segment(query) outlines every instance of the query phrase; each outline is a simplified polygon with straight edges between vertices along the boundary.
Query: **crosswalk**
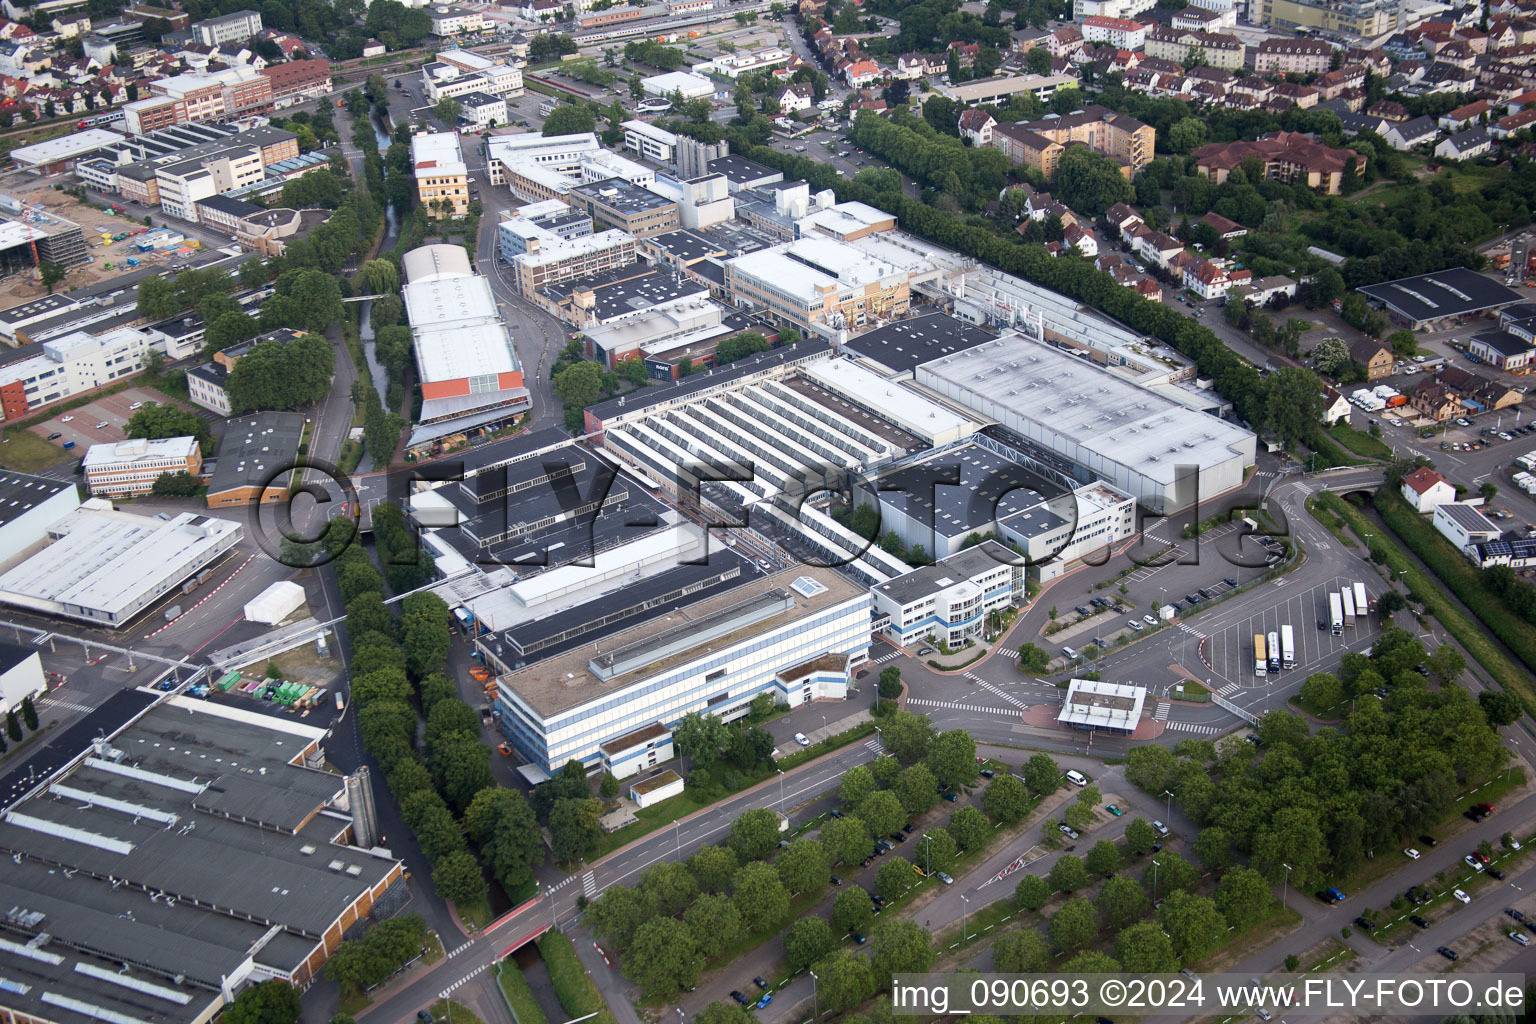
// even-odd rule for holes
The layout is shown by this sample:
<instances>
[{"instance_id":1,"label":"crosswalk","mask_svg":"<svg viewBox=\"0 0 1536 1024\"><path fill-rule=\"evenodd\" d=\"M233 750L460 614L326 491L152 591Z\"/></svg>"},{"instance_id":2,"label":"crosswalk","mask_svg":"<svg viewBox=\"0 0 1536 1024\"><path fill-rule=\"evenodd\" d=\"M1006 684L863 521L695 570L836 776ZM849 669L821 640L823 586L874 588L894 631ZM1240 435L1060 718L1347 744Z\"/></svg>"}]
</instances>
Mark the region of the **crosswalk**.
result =
<instances>
[{"instance_id":1,"label":"crosswalk","mask_svg":"<svg viewBox=\"0 0 1536 1024\"><path fill-rule=\"evenodd\" d=\"M878 738L874 738L869 740L864 744L865 748L877 754L882 753L882 746Z\"/></svg>"},{"instance_id":2,"label":"crosswalk","mask_svg":"<svg viewBox=\"0 0 1536 1024\"><path fill-rule=\"evenodd\" d=\"M1207 635L1188 623L1180 621L1178 624L1179 629L1188 633L1201 640L1205 640Z\"/></svg>"},{"instance_id":3,"label":"crosswalk","mask_svg":"<svg viewBox=\"0 0 1536 1024\"><path fill-rule=\"evenodd\" d=\"M1007 649L998 649L995 653L1011 660L1017 660L1020 656L1019 650Z\"/></svg>"},{"instance_id":4,"label":"crosswalk","mask_svg":"<svg viewBox=\"0 0 1536 1024\"><path fill-rule=\"evenodd\" d=\"M473 940L466 942L445 954L445 958L451 959L472 948L474 944Z\"/></svg>"},{"instance_id":5,"label":"crosswalk","mask_svg":"<svg viewBox=\"0 0 1536 1024\"><path fill-rule=\"evenodd\" d=\"M972 705L959 702L941 701L918 699L908 699L907 704L911 706L966 711L976 713L997 714L1015 718L1019 712L1015 709L1002 709Z\"/></svg>"},{"instance_id":6,"label":"crosswalk","mask_svg":"<svg viewBox=\"0 0 1536 1024\"><path fill-rule=\"evenodd\" d=\"M872 659L872 664L879 665L884 664L902 656L902 652L898 650L876 659Z\"/></svg>"},{"instance_id":7,"label":"crosswalk","mask_svg":"<svg viewBox=\"0 0 1536 1024\"><path fill-rule=\"evenodd\" d=\"M1172 704L1166 700L1158 700L1153 716L1154 720L1166 722Z\"/></svg>"},{"instance_id":8,"label":"crosswalk","mask_svg":"<svg viewBox=\"0 0 1536 1024\"><path fill-rule=\"evenodd\" d=\"M1166 728L1173 730L1192 733L1198 735L1210 735L1219 732L1220 728L1214 725L1199 724L1175 721L1166 722Z\"/></svg>"},{"instance_id":9,"label":"crosswalk","mask_svg":"<svg viewBox=\"0 0 1536 1024\"><path fill-rule=\"evenodd\" d=\"M1273 478L1280 475L1274 471L1259 471L1254 474L1254 479L1259 480Z\"/></svg>"},{"instance_id":10,"label":"crosswalk","mask_svg":"<svg viewBox=\"0 0 1536 1024\"><path fill-rule=\"evenodd\" d=\"M981 686L1007 702L1021 709L1028 708L1028 703L996 687L973 673L967 672L966 676Z\"/></svg>"},{"instance_id":11,"label":"crosswalk","mask_svg":"<svg viewBox=\"0 0 1536 1024\"><path fill-rule=\"evenodd\" d=\"M469 973L440 992L439 998L444 999L449 998L452 993L485 971L491 966L490 961L479 966Z\"/></svg>"},{"instance_id":12,"label":"crosswalk","mask_svg":"<svg viewBox=\"0 0 1536 1024\"><path fill-rule=\"evenodd\" d=\"M583 875L582 880L583 892L586 897L590 899L596 894L596 886L594 874L591 870Z\"/></svg>"},{"instance_id":13,"label":"crosswalk","mask_svg":"<svg viewBox=\"0 0 1536 1024\"><path fill-rule=\"evenodd\" d=\"M1224 697L1229 697L1243 688L1241 683L1232 682L1218 690L1218 695Z\"/></svg>"},{"instance_id":14,"label":"crosswalk","mask_svg":"<svg viewBox=\"0 0 1536 1024\"><path fill-rule=\"evenodd\" d=\"M95 710L89 706L83 705L76 702L49 696L45 696L37 700L36 705L39 710L45 710L53 708L82 713L88 713Z\"/></svg>"}]
</instances>

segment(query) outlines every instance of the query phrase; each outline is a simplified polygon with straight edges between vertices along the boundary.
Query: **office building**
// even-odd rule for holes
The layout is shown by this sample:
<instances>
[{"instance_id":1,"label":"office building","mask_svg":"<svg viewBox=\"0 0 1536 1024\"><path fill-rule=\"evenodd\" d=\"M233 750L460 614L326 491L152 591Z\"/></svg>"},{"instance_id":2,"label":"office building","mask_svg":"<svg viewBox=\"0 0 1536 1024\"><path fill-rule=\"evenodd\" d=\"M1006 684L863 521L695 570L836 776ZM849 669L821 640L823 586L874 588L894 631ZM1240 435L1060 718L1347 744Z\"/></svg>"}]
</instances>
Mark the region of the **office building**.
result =
<instances>
[{"instance_id":1,"label":"office building","mask_svg":"<svg viewBox=\"0 0 1536 1024\"><path fill-rule=\"evenodd\" d=\"M149 87L151 96L123 105L125 127L131 134L140 135L183 123L238 118L246 115L272 112L274 102L273 80L248 66L240 65L205 74L182 74L152 81Z\"/></svg>"},{"instance_id":2,"label":"office building","mask_svg":"<svg viewBox=\"0 0 1536 1024\"><path fill-rule=\"evenodd\" d=\"M461 217L467 214L469 205L468 174L457 134L450 132L429 132L414 135L411 139L411 160L420 203L436 218Z\"/></svg>"},{"instance_id":3,"label":"office building","mask_svg":"<svg viewBox=\"0 0 1536 1024\"><path fill-rule=\"evenodd\" d=\"M323 98L333 89L329 61L324 59L303 59L277 63L261 69L259 73L271 82L274 110L280 110L309 100Z\"/></svg>"},{"instance_id":4,"label":"office building","mask_svg":"<svg viewBox=\"0 0 1536 1024\"><path fill-rule=\"evenodd\" d=\"M244 415L227 423L207 489L206 502L210 508L283 501L288 498L299 456L298 451L305 429L304 417L297 413L264 412Z\"/></svg>"},{"instance_id":5,"label":"office building","mask_svg":"<svg viewBox=\"0 0 1536 1024\"><path fill-rule=\"evenodd\" d=\"M911 298L907 273L879 260L873 259L849 244L829 238L804 238L732 259L726 263L726 288L732 302L741 307L763 309L776 318L807 331L814 322L835 329L855 329L906 314Z\"/></svg>"},{"instance_id":6,"label":"office building","mask_svg":"<svg viewBox=\"0 0 1536 1024\"><path fill-rule=\"evenodd\" d=\"M650 190L633 185L622 179L614 177L574 186L565 197L570 207L590 215L597 227L621 230L635 237L644 237L674 230L681 226L678 203Z\"/></svg>"},{"instance_id":7,"label":"office building","mask_svg":"<svg viewBox=\"0 0 1536 1024\"><path fill-rule=\"evenodd\" d=\"M53 542L0 576L0 602L45 615L120 629L179 588L183 581L216 563L232 550L244 534L240 524L195 513L181 513L168 520L82 506L49 527L47 533Z\"/></svg>"},{"instance_id":8,"label":"office building","mask_svg":"<svg viewBox=\"0 0 1536 1024\"><path fill-rule=\"evenodd\" d=\"M190 27L194 40L206 46L216 47L228 43L243 43L262 30L263 25L261 15L255 11L243 10L226 15L192 23Z\"/></svg>"},{"instance_id":9,"label":"office building","mask_svg":"<svg viewBox=\"0 0 1536 1024\"><path fill-rule=\"evenodd\" d=\"M49 526L74 510L81 503L73 481L65 481L11 471L0 471L0 563L8 562L44 537Z\"/></svg>"},{"instance_id":10,"label":"office building","mask_svg":"<svg viewBox=\"0 0 1536 1024\"><path fill-rule=\"evenodd\" d=\"M43 342L24 345L0 351L0 407L6 420L24 419L30 412L142 370L144 356L157 338L156 332L123 326L97 336L82 330Z\"/></svg>"},{"instance_id":11,"label":"office building","mask_svg":"<svg viewBox=\"0 0 1536 1024\"><path fill-rule=\"evenodd\" d=\"M467 124L479 128L495 126L507 122L507 110L504 98L477 90L457 97L462 109L461 120Z\"/></svg>"},{"instance_id":12,"label":"office building","mask_svg":"<svg viewBox=\"0 0 1536 1024\"><path fill-rule=\"evenodd\" d=\"M1250 18L1254 23L1284 30L1305 30L1369 39L1385 35L1401 27L1400 22L1411 16L1402 0L1349 0L1331 3L1320 0L1249 0Z\"/></svg>"},{"instance_id":13,"label":"office building","mask_svg":"<svg viewBox=\"0 0 1536 1024\"><path fill-rule=\"evenodd\" d=\"M444 98L457 98L476 92L482 92L506 100L523 96L524 86L521 68L470 51L452 48L438 52L435 59L422 67L423 94L429 103L435 103Z\"/></svg>"},{"instance_id":14,"label":"office building","mask_svg":"<svg viewBox=\"0 0 1536 1024\"><path fill-rule=\"evenodd\" d=\"M625 136L625 148L636 154L639 158L665 164L673 164L678 140L678 136L640 120L631 120L621 123Z\"/></svg>"},{"instance_id":15,"label":"office building","mask_svg":"<svg viewBox=\"0 0 1536 1024\"><path fill-rule=\"evenodd\" d=\"M1024 559L997 541L988 540L870 589L876 621L885 621L883 633L895 643L904 646L924 641L960 648L968 641L978 641L987 630L989 614L1026 602Z\"/></svg>"},{"instance_id":16,"label":"office building","mask_svg":"<svg viewBox=\"0 0 1536 1024\"><path fill-rule=\"evenodd\" d=\"M156 439L132 438L121 441L90 445L83 460L84 479L90 492L94 496L124 497L150 493L155 483L163 474L185 472L195 477L201 472L202 462L200 446L195 436Z\"/></svg>"},{"instance_id":17,"label":"office building","mask_svg":"<svg viewBox=\"0 0 1536 1024\"><path fill-rule=\"evenodd\" d=\"M488 281L475 273L463 246L438 244L410 250L401 261L405 282L402 290L423 400L416 426L412 430L406 450L417 453L441 450L513 424L529 408L530 394L506 325L499 312Z\"/></svg>"}]
</instances>

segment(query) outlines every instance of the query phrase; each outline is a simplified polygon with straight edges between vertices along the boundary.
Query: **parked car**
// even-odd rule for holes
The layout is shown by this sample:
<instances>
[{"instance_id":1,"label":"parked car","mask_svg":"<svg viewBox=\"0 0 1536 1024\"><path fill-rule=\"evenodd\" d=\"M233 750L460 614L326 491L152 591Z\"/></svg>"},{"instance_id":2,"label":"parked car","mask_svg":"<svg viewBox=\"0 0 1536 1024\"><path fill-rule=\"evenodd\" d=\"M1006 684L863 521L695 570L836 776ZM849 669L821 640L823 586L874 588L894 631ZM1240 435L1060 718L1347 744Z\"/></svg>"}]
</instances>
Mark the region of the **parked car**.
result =
<instances>
[{"instance_id":1,"label":"parked car","mask_svg":"<svg viewBox=\"0 0 1536 1024\"><path fill-rule=\"evenodd\" d=\"M905 843L906 835L898 831L899 832L894 832L889 835L890 840L896 843Z\"/></svg>"},{"instance_id":2,"label":"parked car","mask_svg":"<svg viewBox=\"0 0 1536 1024\"><path fill-rule=\"evenodd\" d=\"M755 985L762 990L766 990L770 988L769 983L761 977L755 977L753 980Z\"/></svg>"},{"instance_id":3,"label":"parked car","mask_svg":"<svg viewBox=\"0 0 1536 1024\"><path fill-rule=\"evenodd\" d=\"M1501 881L1505 878L1505 874L1499 869L1492 867L1488 867L1485 872L1488 876Z\"/></svg>"},{"instance_id":4,"label":"parked car","mask_svg":"<svg viewBox=\"0 0 1536 1024\"><path fill-rule=\"evenodd\" d=\"M1139 620L1132 619L1127 622L1128 627L1134 631L1139 632L1145 628Z\"/></svg>"},{"instance_id":5,"label":"parked car","mask_svg":"<svg viewBox=\"0 0 1536 1024\"><path fill-rule=\"evenodd\" d=\"M759 1009L764 1008L772 1002L773 998L772 994L768 992L764 992L754 1005Z\"/></svg>"},{"instance_id":6,"label":"parked car","mask_svg":"<svg viewBox=\"0 0 1536 1024\"><path fill-rule=\"evenodd\" d=\"M979 773L983 778L991 779L995 777L995 771L991 769L981 769Z\"/></svg>"},{"instance_id":7,"label":"parked car","mask_svg":"<svg viewBox=\"0 0 1536 1024\"><path fill-rule=\"evenodd\" d=\"M1062 823L1058 825L1058 831L1073 840L1080 838L1079 833L1066 824Z\"/></svg>"},{"instance_id":8,"label":"parked car","mask_svg":"<svg viewBox=\"0 0 1536 1024\"><path fill-rule=\"evenodd\" d=\"M1354 925L1367 932L1374 931L1375 926L1373 923L1361 916L1357 916L1353 921Z\"/></svg>"},{"instance_id":9,"label":"parked car","mask_svg":"<svg viewBox=\"0 0 1536 1024\"><path fill-rule=\"evenodd\" d=\"M1160 821L1154 820L1151 824L1160 836L1167 836L1169 833L1169 829Z\"/></svg>"},{"instance_id":10,"label":"parked car","mask_svg":"<svg viewBox=\"0 0 1536 1024\"><path fill-rule=\"evenodd\" d=\"M48 435L47 440L52 441L62 437L62 433L59 432L55 432Z\"/></svg>"},{"instance_id":11,"label":"parked car","mask_svg":"<svg viewBox=\"0 0 1536 1024\"><path fill-rule=\"evenodd\" d=\"M793 737L797 743L802 746L810 746L810 741L802 732L796 732Z\"/></svg>"},{"instance_id":12,"label":"parked car","mask_svg":"<svg viewBox=\"0 0 1536 1024\"><path fill-rule=\"evenodd\" d=\"M1142 621L1148 625L1155 626L1158 620L1152 614L1146 614L1142 617Z\"/></svg>"},{"instance_id":13,"label":"parked car","mask_svg":"<svg viewBox=\"0 0 1536 1024\"><path fill-rule=\"evenodd\" d=\"M749 1005L751 1001L740 990L731 990L730 997L741 1005L745 1006Z\"/></svg>"},{"instance_id":14,"label":"parked car","mask_svg":"<svg viewBox=\"0 0 1536 1024\"><path fill-rule=\"evenodd\" d=\"M953 878L943 871L935 872L935 876L939 879L942 884L947 885L952 885L954 881Z\"/></svg>"},{"instance_id":15,"label":"parked car","mask_svg":"<svg viewBox=\"0 0 1536 1024\"><path fill-rule=\"evenodd\" d=\"M1470 867L1479 872L1483 871L1483 864L1473 855L1469 854L1464 857L1464 862Z\"/></svg>"},{"instance_id":16,"label":"parked car","mask_svg":"<svg viewBox=\"0 0 1536 1024\"><path fill-rule=\"evenodd\" d=\"M931 647L923 647L918 650L918 656L926 656L934 653L935 649Z\"/></svg>"},{"instance_id":17,"label":"parked car","mask_svg":"<svg viewBox=\"0 0 1536 1024\"><path fill-rule=\"evenodd\" d=\"M857 932L850 933L850 938L858 945L864 945L867 941L866 936Z\"/></svg>"},{"instance_id":18,"label":"parked car","mask_svg":"<svg viewBox=\"0 0 1536 1024\"><path fill-rule=\"evenodd\" d=\"M1529 946L1531 942L1530 938L1524 933L1516 931L1512 931L1507 933L1510 938L1522 946Z\"/></svg>"},{"instance_id":19,"label":"parked car","mask_svg":"<svg viewBox=\"0 0 1536 1024\"><path fill-rule=\"evenodd\" d=\"M1429 922L1420 916L1414 915L1410 917L1410 922L1420 929L1427 929L1429 926Z\"/></svg>"},{"instance_id":20,"label":"parked car","mask_svg":"<svg viewBox=\"0 0 1536 1024\"><path fill-rule=\"evenodd\" d=\"M1419 860L1421 855L1417 849L1409 848L1404 850L1405 855L1412 860Z\"/></svg>"},{"instance_id":21,"label":"parked car","mask_svg":"<svg viewBox=\"0 0 1536 1024\"><path fill-rule=\"evenodd\" d=\"M95 424L95 429L106 429L109 425L108 421L100 421Z\"/></svg>"},{"instance_id":22,"label":"parked car","mask_svg":"<svg viewBox=\"0 0 1536 1024\"><path fill-rule=\"evenodd\" d=\"M1459 955L1451 948L1444 946L1440 946L1436 950L1440 955L1453 962L1459 959Z\"/></svg>"},{"instance_id":23,"label":"parked car","mask_svg":"<svg viewBox=\"0 0 1536 1024\"><path fill-rule=\"evenodd\" d=\"M1471 899L1462 889L1458 888L1453 890L1452 895L1459 902L1470 905Z\"/></svg>"},{"instance_id":24,"label":"parked car","mask_svg":"<svg viewBox=\"0 0 1536 1024\"><path fill-rule=\"evenodd\" d=\"M1110 804L1106 806L1106 810L1114 816L1118 817L1123 815L1124 811L1114 804Z\"/></svg>"},{"instance_id":25,"label":"parked car","mask_svg":"<svg viewBox=\"0 0 1536 1024\"><path fill-rule=\"evenodd\" d=\"M72 415L65 415L60 417L60 422L68 423L73 421L75 417Z\"/></svg>"}]
</instances>

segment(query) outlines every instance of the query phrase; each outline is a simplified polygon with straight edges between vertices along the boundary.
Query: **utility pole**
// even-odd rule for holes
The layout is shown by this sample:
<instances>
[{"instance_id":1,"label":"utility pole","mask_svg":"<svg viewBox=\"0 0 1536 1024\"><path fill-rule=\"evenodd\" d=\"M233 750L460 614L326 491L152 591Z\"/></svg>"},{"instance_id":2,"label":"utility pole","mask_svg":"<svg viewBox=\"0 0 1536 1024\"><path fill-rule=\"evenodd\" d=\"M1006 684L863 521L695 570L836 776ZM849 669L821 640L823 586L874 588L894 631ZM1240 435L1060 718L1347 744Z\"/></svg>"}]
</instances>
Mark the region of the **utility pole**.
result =
<instances>
[{"instance_id":1,"label":"utility pole","mask_svg":"<svg viewBox=\"0 0 1536 1024\"><path fill-rule=\"evenodd\" d=\"M1158 871L1161 862L1155 859L1152 861L1154 868L1154 878L1153 901L1155 908L1157 901L1158 877Z\"/></svg>"},{"instance_id":2,"label":"utility pole","mask_svg":"<svg viewBox=\"0 0 1536 1024\"><path fill-rule=\"evenodd\" d=\"M784 772L776 768L776 771L779 777L780 799L780 805L779 810L782 815L784 808L784 799L785 799L783 786L784 784Z\"/></svg>"},{"instance_id":3,"label":"utility pole","mask_svg":"<svg viewBox=\"0 0 1536 1024\"><path fill-rule=\"evenodd\" d=\"M969 901L966 896L961 895L962 905L962 942L968 940L968 907Z\"/></svg>"},{"instance_id":4,"label":"utility pole","mask_svg":"<svg viewBox=\"0 0 1536 1024\"><path fill-rule=\"evenodd\" d=\"M1169 790L1165 790L1162 795L1164 795L1167 799L1165 802L1165 826L1167 822L1166 819L1171 818L1171 799L1173 794Z\"/></svg>"},{"instance_id":5,"label":"utility pole","mask_svg":"<svg viewBox=\"0 0 1536 1024\"><path fill-rule=\"evenodd\" d=\"M808 971L813 983L813 1019L819 1019L819 991L818 978L814 971Z\"/></svg>"},{"instance_id":6,"label":"utility pole","mask_svg":"<svg viewBox=\"0 0 1536 1024\"><path fill-rule=\"evenodd\" d=\"M923 837L924 841L925 857L925 873L931 876L931 856L930 852L931 848L931 837L926 831Z\"/></svg>"}]
</instances>

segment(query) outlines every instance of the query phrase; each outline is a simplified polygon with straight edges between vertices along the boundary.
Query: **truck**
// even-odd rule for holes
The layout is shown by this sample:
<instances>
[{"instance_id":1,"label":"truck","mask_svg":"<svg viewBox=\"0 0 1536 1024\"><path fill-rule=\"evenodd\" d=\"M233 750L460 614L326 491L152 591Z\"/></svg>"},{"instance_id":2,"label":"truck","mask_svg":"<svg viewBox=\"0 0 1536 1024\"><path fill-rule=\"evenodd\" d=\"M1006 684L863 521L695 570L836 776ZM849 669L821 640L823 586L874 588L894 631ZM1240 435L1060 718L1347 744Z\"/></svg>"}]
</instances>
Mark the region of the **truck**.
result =
<instances>
[{"instance_id":1,"label":"truck","mask_svg":"<svg viewBox=\"0 0 1536 1024\"><path fill-rule=\"evenodd\" d=\"M1267 634L1266 649L1268 657L1268 671L1277 673L1281 667L1281 656L1279 635L1272 631Z\"/></svg>"},{"instance_id":2,"label":"truck","mask_svg":"<svg viewBox=\"0 0 1536 1024\"><path fill-rule=\"evenodd\" d=\"M1357 615L1364 617L1368 615L1369 607L1367 595L1364 584L1359 581L1355 581L1352 586L1353 592L1353 597Z\"/></svg>"},{"instance_id":3,"label":"truck","mask_svg":"<svg viewBox=\"0 0 1536 1024\"><path fill-rule=\"evenodd\" d=\"M182 609L180 605L174 605L163 612L164 620L168 623L173 622L182 615Z\"/></svg>"},{"instance_id":4,"label":"truck","mask_svg":"<svg viewBox=\"0 0 1536 1024\"><path fill-rule=\"evenodd\" d=\"M345 706L345 699L343 694L338 691L335 695L335 706L337 711L340 712L344 710Z\"/></svg>"},{"instance_id":5,"label":"truck","mask_svg":"<svg viewBox=\"0 0 1536 1024\"><path fill-rule=\"evenodd\" d=\"M1255 661L1254 674L1259 677L1267 675L1268 663L1266 652L1266 642L1265 635L1257 632L1253 637L1253 641Z\"/></svg>"},{"instance_id":6,"label":"truck","mask_svg":"<svg viewBox=\"0 0 1536 1024\"><path fill-rule=\"evenodd\" d=\"M1330 610L1330 626L1331 634L1335 636L1341 635L1343 622L1342 617L1342 603L1339 594L1331 591L1328 595Z\"/></svg>"},{"instance_id":7,"label":"truck","mask_svg":"<svg viewBox=\"0 0 1536 1024\"><path fill-rule=\"evenodd\" d=\"M1351 587L1347 586L1342 588L1339 595L1342 607L1344 625L1354 627L1356 614L1353 591Z\"/></svg>"},{"instance_id":8,"label":"truck","mask_svg":"<svg viewBox=\"0 0 1536 1024\"><path fill-rule=\"evenodd\" d=\"M1281 657L1282 667L1286 669L1294 668L1296 663L1295 654L1294 632L1291 624L1283 624L1280 629L1281 651Z\"/></svg>"}]
</instances>

